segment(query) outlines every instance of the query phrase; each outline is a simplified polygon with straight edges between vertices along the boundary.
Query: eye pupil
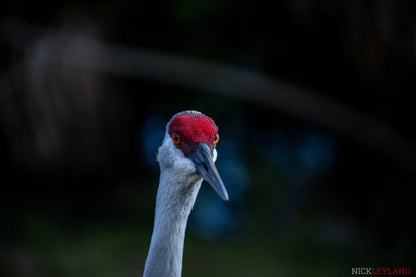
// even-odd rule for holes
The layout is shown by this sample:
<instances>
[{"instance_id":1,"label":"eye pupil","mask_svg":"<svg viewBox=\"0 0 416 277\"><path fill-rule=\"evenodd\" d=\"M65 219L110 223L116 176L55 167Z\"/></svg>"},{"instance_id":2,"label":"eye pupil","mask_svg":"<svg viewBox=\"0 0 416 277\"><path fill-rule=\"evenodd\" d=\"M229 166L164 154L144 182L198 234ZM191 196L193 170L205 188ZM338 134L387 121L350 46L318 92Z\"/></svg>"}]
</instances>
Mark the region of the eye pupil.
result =
<instances>
[{"instance_id":1,"label":"eye pupil","mask_svg":"<svg viewBox=\"0 0 416 277\"><path fill-rule=\"evenodd\" d=\"M172 139L175 144L179 144L180 142L180 136L178 134L174 133L173 135L172 133Z\"/></svg>"}]
</instances>

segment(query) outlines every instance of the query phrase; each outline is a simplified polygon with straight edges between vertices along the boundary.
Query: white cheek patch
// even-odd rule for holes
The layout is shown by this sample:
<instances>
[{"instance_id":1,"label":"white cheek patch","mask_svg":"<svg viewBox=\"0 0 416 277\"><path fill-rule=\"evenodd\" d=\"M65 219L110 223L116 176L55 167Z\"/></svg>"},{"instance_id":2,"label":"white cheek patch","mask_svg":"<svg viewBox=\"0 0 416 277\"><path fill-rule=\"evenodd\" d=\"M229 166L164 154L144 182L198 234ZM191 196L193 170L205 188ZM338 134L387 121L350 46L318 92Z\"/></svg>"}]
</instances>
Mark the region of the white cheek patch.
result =
<instances>
[{"instance_id":1,"label":"white cheek patch","mask_svg":"<svg viewBox=\"0 0 416 277\"><path fill-rule=\"evenodd\" d=\"M215 162L217 158L217 154L218 154L216 149L214 147L213 154L213 162Z\"/></svg>"},{"instance_id":2,"label":"white cheek patch","mask_svg":"<svg viewBox=\"0 0 416 277\"><path fill-rule=\"evenodd\" d=\"M174 168L175 171L183 173L185 175L193 174L196 170L195 166L191 160L185 157L182 151L175 146L172 140L168 134L166 134L162 144L159 149L157 157L157 161L158 161L160 165L166 168Z\"/></svg>"},{"instance_id":3,"label":"white cheek patch","mask_svg":"<svg viewBox=\"0 0 416 277\"><path fill-rule=\"evenodd\" d=\"M191 160L185 157L181 151L175 147L180 153L180 155L176 155L174 159L173 160L173 166L178 172L182 172L186 174L195 173L196 169L195 166Z\"/></svg>"}]
</instances>

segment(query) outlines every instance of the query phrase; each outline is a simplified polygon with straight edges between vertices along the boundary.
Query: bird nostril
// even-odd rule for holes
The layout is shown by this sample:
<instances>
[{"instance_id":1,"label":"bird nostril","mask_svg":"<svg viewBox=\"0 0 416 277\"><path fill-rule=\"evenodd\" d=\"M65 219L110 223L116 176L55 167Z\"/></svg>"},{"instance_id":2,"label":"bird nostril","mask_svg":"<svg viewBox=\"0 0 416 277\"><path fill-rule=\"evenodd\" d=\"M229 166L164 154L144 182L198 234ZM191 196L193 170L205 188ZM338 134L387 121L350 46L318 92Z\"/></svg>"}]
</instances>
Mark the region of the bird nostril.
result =
<instances>
[{"instance_id":1,"label":"bird nostril","mask_svg":"<svg viewBox=\"0 0 416 277\"><path fill-rule=\"evenodd\" d=\"M206 163L202 163L203 166L205 171L208 172L209 167Z\"/></svg>"}]
</instances>

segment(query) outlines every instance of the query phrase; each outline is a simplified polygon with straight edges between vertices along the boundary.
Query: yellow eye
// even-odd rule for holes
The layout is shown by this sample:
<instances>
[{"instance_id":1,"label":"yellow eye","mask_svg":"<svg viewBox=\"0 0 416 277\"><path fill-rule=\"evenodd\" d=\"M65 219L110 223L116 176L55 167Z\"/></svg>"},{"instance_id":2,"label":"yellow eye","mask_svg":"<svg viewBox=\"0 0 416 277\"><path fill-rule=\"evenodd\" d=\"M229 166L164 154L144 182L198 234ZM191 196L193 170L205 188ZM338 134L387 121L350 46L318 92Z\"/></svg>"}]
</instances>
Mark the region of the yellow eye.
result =
<instances>
[{"instance_id":1,"label":"yellow eye","mask_svg":"<svg viewBox=\"0 0 416 277\"><path fill-rule=\"evenodd\" d=\"M179 135L175 133L173 133L172 136L171 136L174 143L175 144L179 144L181 140Z\"/></svg>"},{"instance_id":2,"label":"yellow eye","mask_svg":"<svg viewBox=\"0 0 416 277\"><path fill-rule=\"evenodd\" d=\"M219 140L219 134L217 133L214 140L214 144L217 144Z\"/></svg>"}]
</instances>

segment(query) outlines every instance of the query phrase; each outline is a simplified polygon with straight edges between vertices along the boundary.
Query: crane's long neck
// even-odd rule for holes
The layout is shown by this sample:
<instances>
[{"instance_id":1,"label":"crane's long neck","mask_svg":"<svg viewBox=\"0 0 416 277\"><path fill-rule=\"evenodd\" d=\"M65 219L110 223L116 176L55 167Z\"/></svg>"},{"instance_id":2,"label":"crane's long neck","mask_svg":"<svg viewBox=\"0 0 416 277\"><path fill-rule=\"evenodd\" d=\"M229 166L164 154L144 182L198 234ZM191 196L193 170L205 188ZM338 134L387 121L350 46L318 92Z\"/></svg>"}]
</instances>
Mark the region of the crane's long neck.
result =
<instances>
[{"instance_id":1,"label":"crane's long neck","mask_svg":"<svg viewBox=\"0 0 416 277\"><path fill-rule=\"evenodd\" d=\"M162 277L166 276L175 277L181 276L183 249L185 233L188 218L195 201L202 182L201 178L178 178L177 173L171 168L161 170L160 180L156 202L155 218L153 232L149 251L145 266L144 275L146 277L155 276Z\"/></svg>"}]
</instances>

